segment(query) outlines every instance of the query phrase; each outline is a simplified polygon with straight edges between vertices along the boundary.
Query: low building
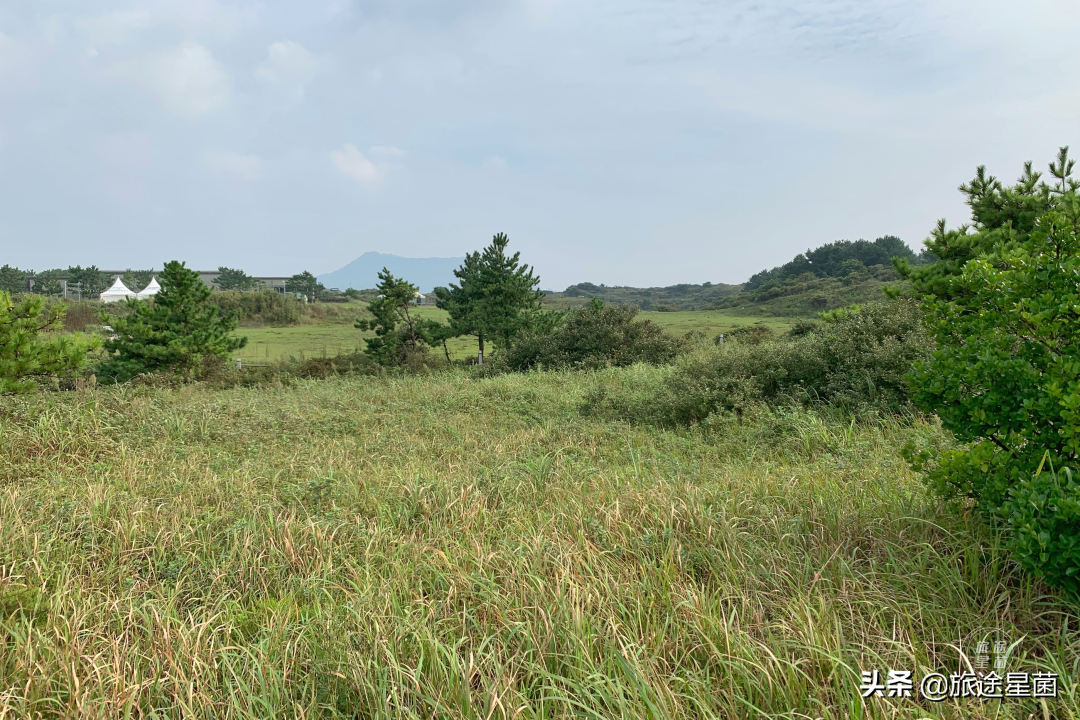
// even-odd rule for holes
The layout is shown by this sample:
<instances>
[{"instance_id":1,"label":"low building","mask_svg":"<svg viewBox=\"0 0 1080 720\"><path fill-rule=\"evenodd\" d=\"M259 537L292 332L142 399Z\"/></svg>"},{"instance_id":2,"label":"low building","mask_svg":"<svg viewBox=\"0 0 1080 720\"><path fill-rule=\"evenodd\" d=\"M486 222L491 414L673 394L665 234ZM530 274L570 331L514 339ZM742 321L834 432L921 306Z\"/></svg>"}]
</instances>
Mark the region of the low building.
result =
<instances>
[{"instance_id":1,"label":"low building","mask_svg":"<svg viewBox=\"0 0 1080 720\"><path fill-rule=\"evenodd\" d=\"M291 276L271 277L267 276L253 278L262 284L262 289L270 289L280 293L286 293L286 284L289 280ZM200 280L206 285L214 289L219 288L213 281L222 274L218 271L199 271Z\"/></svg>"}]
</instances>

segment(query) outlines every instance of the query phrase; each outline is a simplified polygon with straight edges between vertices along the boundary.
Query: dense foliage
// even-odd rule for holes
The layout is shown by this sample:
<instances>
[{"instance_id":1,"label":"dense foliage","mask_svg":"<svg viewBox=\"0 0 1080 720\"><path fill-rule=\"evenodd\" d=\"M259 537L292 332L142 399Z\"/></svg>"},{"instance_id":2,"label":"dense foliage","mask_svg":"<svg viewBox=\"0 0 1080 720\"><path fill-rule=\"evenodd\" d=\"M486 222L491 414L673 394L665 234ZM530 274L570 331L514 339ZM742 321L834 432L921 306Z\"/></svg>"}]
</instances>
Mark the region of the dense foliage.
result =
<instances>
[{"instance_id":1,"label":"dense foliage","mask_svg":"<svg viewBox=\"0 0 1080 720\"><path fill-rule=\"evenodd\" d=\"M198 379L214 364L246 344L246 339L231 336L237 325L235 315L222 313L218 307L210 302L211 289L201 282L198 272L187 269L182 262L172 261L165 265L159 279L163 289L150 300L129 300L127 315L103 313L103 322L112 327L113 336L104 343L109 356L99 371L99 376L114 381L124 381L144 373L167 372L182 380Z\"/></svg>"},{"instance_id":2,"label":"dense foliage","mask_svg":"<svg viewBox=\"0 0 1080 720\"><path fill-rule=\"evenodd\" d=\"M242 292L254 290L262 285L261 281L247 274L242 270L220 266L218 268L219 276L212 281L218 289L225 291L229 290Z\"/></svg>"},{"instance_id":3,"label":"dense foliage","mask_svg":"<svg viewBox=\"0 0 1080 720\"><path fill-rule=\"evenodd\" d=\"M916 254L896 236L884 236L871 242L863 240L853 241L843 240L826 244L798 255L786 264L754 274L744 286L744 290L756 290L769 282L796 278L806 273L819 277L844 277L859 272L866 272L867 268L877 265L889 267L893 257L916 261Z\"/></svg>"},{"instance_id":4,"label":"dense foliage","mask_svg":"<svg viewBox=\"0 0 1080 720\"><path fill-rule=\"evenodd\" d=\"M82 297L79 299L91 299L97 297L110 286L112 279L109 275L99 269L94 264L85 268L78 266L71 266L65 271L69 295L73 293ZM136 289L141 290L141 287Z\"/></svg>"},{"instance_id":5,"label":"dense foliage","mask_svg":"<svg viewBox=\"0 0 1080 720\"><path fill-rule=\"evenodd\" d=\"M939 233L935 242L948 264L941 270L916 274L916 286L924 291L932 331L939 345L931 357L917 364L911 378L917 404L941 417L942 424L967 446L950 451L913 453L912 460L928 469L932 484L946 496L971 498L985 515L1006 522L1019 563L1080 595L1080 486L1075 481L1080 455L1080 200L1068 174L1072 166L1064 151L1052 167L1059 182L1047 186L1028 165L1016 188L1002 188L998 182L986 179L979 194L970 193L976 229L975 233Z\"/></svg>"},{"instance_id":6,"label":"dense foliage","mask_svg":"<svg viewBox=\"0 0 1080 720\"><path fill-rule=\"evenodd\" d=\"M645 311L656 310L691 310L709 307L740 291L742 286L708 282L701 284L680 284L664 287L640 288L589 283L585 282L567 287L562 293L547 293L544 297L544 306L559 307L578 305L594 297L608 304L623 305L634 305Z\"/></svg>"},{"instance_id":7,"label":"dense foliage","mask_svg":"<svg viewBox=\"0 0 1080 720\"><path fill-rule=\"evenodd\" d=\"M523 371L537 368L552 369L564 368L593 369L601 367L630 365L637 362L659 364L671 362L684 347L681 341L665 332L661 326L649 320L635 320L639 310L632 306L612 306L595 299L589 306L571 311L560 326L552 332L525 332L503 353L502 360L510 370Z\"/></svg>"},{"instance_id":8,"label":"dense foliage","mask_svg":"<svg viewBox=\"0 0 1080 720\"><path fill-rule=\"evenodd\" d=\"M27 278L30 273L6 264L0 267L0 291L4 291L12 294L25 292L27 289Z\"/></svg>"},{"instance_id":9,"label":"dense foliage","mask_svg":"<svg viewBox=\"0 0 1080 720\"><path fill-rule=\"evenodd\" d=\"M61 277L64 273L61 269L55 268L33 274L33 286L32 291L36 294L47 296L57 296L61 295L63 288Z\"/></svg>"},{"instance_id":10,"label":"dense foliage","mask_svg":"<svg viewBox=\"0 0 1080 720\"><path fill-rule=\"evenodd\" d=\"M882 302L830 316L827 321L796 336L763 342L748 332L742 342L737 337L718 346L702 348L683 357L657 387L633 388L625 395L601 393L590 398L588 405L594 412L665 425L681 425L701 422L715 415L743 412L760 403L779 406L795 403L838 406L853 411L899 412L909 407L909 394L905 376L914 361L927 357L932 345L922 326L918 304L910 300Z\"/></svg>"},{"instance_id":11,"label":"dense foliage","mask_svg":"<svg viewBox=\"0 0 1080 720\"><path fill-rule=\"evenodd\" d=\"M210 302L220 308L223 314L236 316L238 323L258 323L277 326L293 325L300 322L305 313L305 303L300 299L271 290L266 289L252 292L244 292L229 290L211 293Z\"/></svg>"},{"instance_id":12,"label":"dense foliage","mask_svg":"<svg viewBox=\"0 0 1080 720\"><path fill-rule=\"evenodd\" d=\"M81 373L87 361L87 354L98 342L69 335L48 335L63 328L64 303L52 303L48 305L39 297L27 295L15 303L7 291L0 291L0 394L22 393L32 391L43 380L75 377Z\"/></svg>"},{"instance_id":13,"label":"dense foliage","mask_svg":"<svg viewBox=\"0 0 1080 720\"><path fill-rule=\"evenodd\" d=\"M309 301L315 301L319 300L326 289L311 272L306 270L290 277L286 282L286 291L305 295Z\"/></svg>"}]
</instances>

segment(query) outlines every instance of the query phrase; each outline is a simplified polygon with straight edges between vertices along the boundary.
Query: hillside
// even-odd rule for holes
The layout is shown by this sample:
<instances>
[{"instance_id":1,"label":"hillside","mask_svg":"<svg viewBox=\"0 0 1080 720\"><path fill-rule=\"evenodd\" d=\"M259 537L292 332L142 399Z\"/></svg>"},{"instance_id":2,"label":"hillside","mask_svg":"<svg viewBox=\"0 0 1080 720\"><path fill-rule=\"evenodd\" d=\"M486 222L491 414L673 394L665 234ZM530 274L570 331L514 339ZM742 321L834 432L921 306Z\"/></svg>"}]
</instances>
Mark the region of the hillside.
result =
<instances>
[{"instance_id":1,"label":"hillside","mask_svg":"<svg viewBox=\"0 0 1080 720\"><path fill-rule=\"evenodd\" d=\"M319 281L329 288L339 288L343 290L350 288L361 289L374 288L378 283L377 273L385 267L396 276L402 277L420 288L421 292L428 293L436 286L445 286L454 281L453 270L460 266L464 259L460 257L442 258L412 258L369 251L340 269L318 276Z\"/></svg>"},{"instance_id":2,"label":"hillside","mask_svg":"<svg viewBox=\"0 0 1080 720\"><path fill-rule=\"evenodd\" d=\"M723 299L739 292L742 286L734 285L705 283L700 285L682 284L666 287L639 288L622 286L611 287L586 282L571 286L562 292L545 294L544 304L556 308L572 307L582 305L595 297L607 303L622 305L633 304L644 310L693 310L714 306Z\"/></svg>"},{"instance_id":3,"label":"hillside","mask_svg":"<svg viewBox=\"0 0 1080 720\"><path fill-rule=\"evenodd\" d=\"M915 265L934 261L925 251L918 256L897 237L884 236L873 241L840 241L826 244L799 254L783 265L756 273L743 285L710 284L694 285L686 284L653 288L609 287L585 282L571 286L561 293L551 293L545 296L545 304L556 308L580 305L595 297L612 304L633 304L645 310L671 311L682 310L732 310L747 316L803 317L852 304L881 299L887 285L900 283L900 277L892 265L892 258L900 257Z\"/></svg>"}]
</instances>

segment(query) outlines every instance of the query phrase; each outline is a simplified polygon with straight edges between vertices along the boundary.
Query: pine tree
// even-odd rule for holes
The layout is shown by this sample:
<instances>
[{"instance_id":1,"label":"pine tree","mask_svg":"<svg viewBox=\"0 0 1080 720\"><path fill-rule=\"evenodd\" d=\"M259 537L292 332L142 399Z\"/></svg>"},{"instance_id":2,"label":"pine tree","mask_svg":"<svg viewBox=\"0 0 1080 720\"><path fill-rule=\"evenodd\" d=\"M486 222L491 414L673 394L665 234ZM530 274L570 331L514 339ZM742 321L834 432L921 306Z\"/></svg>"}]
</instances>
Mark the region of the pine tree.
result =
<instances>
[{"instance_id":1,"label":"pine tree","mask_svg":"<svg viewBox=\"0 0 1080 720\"><path fill-rule=\"evenodd\" d=\"M212 281L221 290L249 291L255 289L261 284L259 280L247 274L242 270L225 267L218 267L219 276Z\"/></svg>"},{"instance_id":2,"label":"pine tree","mask_svg":"<svg viewBox=\"0 0 1080 720\"><path fill-rule=\"evenodd\" d=\"M416 317L408 310L418 294L418 288L403 279L394 277L385 266L379 274L378 297L369 303L368 308L374 319L357 321L354 326L362 330L375 332L375 337L365 339L365 353L384 366L403 364L410 353L414 354L426 351L426 335Z\"/></svg>"},{"instance_id":3,"label":"pine tree","mask_svg":"<svg viewBox=\"0 0 1080 720\"><path fill-rule=\"evenodd\" d=\"M540 281L532 272L531 266L520 264L520 251L509 257L505 253L509 240L505 234L499 233L493 237L492 243L481 252L469 253L461 267L454 271L459 282L447 288L436 288L437 306L448 311L452 331L459 335L472 335L477 337L479 354L483 357L486 338L503 347L509 346L516 334L526 327L535 324L540 312L541 292L536 289Z\"/></svg>"},{"instance_id":4,"label":"pine tree","mask_svg":"<svg viewBox=\"0 0 1080 720\"><path fill-rule=\"evenodd\" d=\"M301 273L296 274L290 277L286 282L286 291L305 294L310 301L315 301L320 299L325 289L324 285L318 281L316 277L310 272L305 270Z\"/></svg>"},{"instance_id":5,"label":"pine tree","mask_svg":"<svg viewBox=\"0 0 1080 720\"><path fill-rule=\"evenodd\" d=\"M27 278L28 274L33 274L5 264L0 269L0 290L10 293L24 293L27 289Z\"/></svg>"},{"instance_id":6,"label":"pine tree","mask_svg":"<svg viewBox=\"0 0 1080 720\"><path fill-rule=\"evenodd\" d=\"M224 315L210 301L211 290L200 281L198 272L186 268L183 262L171 261L165 265L159 279L162 289L152 300L128 300L131 314L124 316L112 316L103 312L103 322L111 326L115 336L104 344L110 356L99 372L103 378L122 381L143 373L171 372L185 381L202 377L207 364L227 357L229 353L246 345L246 339L231 336L238 323L234 314Z\"/></svg>"},{"instance_id":7,"label":"pine tree","mask_svg":"<svg viewBox=\"0 0 1080 720\"><path fill-rule=\"evenodd\" d=\"M62 294L63 288L59 277L64 273L59 269L51 269L34 274L32 291L36 294L48 296L58 296Z\"/></svg>"},{"instance_id":8,"label":"pine tree","mask_svg":"<svg viewBox=\"0 0 1080 720\"><path fill-rule=\"evenodd\" d=\"M1057 209L1065 197L1075 193L1080 185L1070 176L1075 162L1068 157L1068 147L1061 147L1055 162L1050 163L1050 172L1056 182L1046 183L1030 161L1025 163L1023 172L1013 186L1006 186L997 178L987 173L985 166L979 166L973 179L959 188L971 209L972 223L948 230L944 220L940 220L925 242L926 249L938 261L929 265L915 266L904 260L894 261L901 276L909 280L917 293L942 298L957 298L956 292L967 292L955 280L969 261L983 256L1005 258L1016 248L1028 242L1040 218Z\"/></svg>"},{"instance_id":9,"label":"pine tree","mask_svg":"<svg viewBox=\"0 0 1080 720\"><path fill-rule=\"evenodd\" d=\"M67 269L66 274L68 279L67 284L70 296L72 292L77 292L82 299L93 299L110 286L110 276L100 270L94 264L85 268L78 266L72 266Z\"/></svg>"},{"instance_id":10,"label":"pine tree","mask_svg":"<svg viewBox=\"0 0 1080 720\"><path fill-rule=\"evenodd\" d=\"M65 307L63 303L57 302L47 305L39 296L27 295L17 302L13 302L8 292L0 290L0 394L31 392L42 379L78 376L85 365L88 351L97 347L98 341L95 337L88 341L76 336L60 334Z\"/></svg>"},{"instance_id":11,"label":"pine tree","mask_svg":"<svg viewBox=\"0 0 1080 720\"><path fill-rule=\"evenodd\" d=\"M520 264L520 251L508 257L505 252L509 239L503 232L495 235L492 242L483 252L481 260L480 278L482 290L479 318L481 326L491 338L504 347L509 346L513 337L529 323L529 313L539 311L543 293L536 289L540 282L539 278L533 274L531 266Z\"/></svg>"}]
</instances>

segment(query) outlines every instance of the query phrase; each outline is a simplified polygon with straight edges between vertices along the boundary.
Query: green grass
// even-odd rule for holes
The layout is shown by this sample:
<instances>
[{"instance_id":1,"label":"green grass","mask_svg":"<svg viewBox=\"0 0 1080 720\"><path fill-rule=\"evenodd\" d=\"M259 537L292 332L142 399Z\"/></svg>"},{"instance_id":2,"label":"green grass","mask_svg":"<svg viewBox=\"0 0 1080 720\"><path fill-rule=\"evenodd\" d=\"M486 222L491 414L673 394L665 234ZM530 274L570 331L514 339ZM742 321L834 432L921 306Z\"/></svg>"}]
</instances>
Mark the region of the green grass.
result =
<instances>
[{"instance_id":1,"label":"green grass","mask_svg":"<svg viewBox=\"0 0 1080 720\"><path fill-rule=\"evenodd\" d=\"M306 325L276 328L239 328L235 334L248 337L248 346L233 354L249 363L265 362L289 357L308 358L350 352L363 346L362 338L371 334L356 330L350 322L346 324ZM639 317L653 320L674 334L681 335L693 331L700 331L711 337L739 326L761 324L781 332L789 328L795 321L791 318L748 317L713 311L653 312L641 312ZM461 359L474 356L477 350L475 338L456 338L447 343L452 358ZM413 310L422 316L446 322L447 313L434 307L421 307Z\"/></svg>"},{"instance_id":2,"label":"green grass","mask_svg":"<svg viewBox=\"0 0 1080 720\"><path fill-rule=\"evenodd\" d=\"M942 442L939 430L922 422L861 424L804 411L765 413L710 430L664 431L586 418L576 408L596 384L655 383L657 369L636 367L593 374L553 373L471 380L462 374L301 382L287 387L235 389L121 387L0 400L0 718L573 718L1076 718L1076 610L1015 570L995 537L931 499L897 454L904 442ZM1062 698L1054 701L918 703L913 699L860 699L859 669L957 670L958 650L996 633L1019 642L1009 669L1050 669L1063 677Z\"/></svg>"}]
</instances>

